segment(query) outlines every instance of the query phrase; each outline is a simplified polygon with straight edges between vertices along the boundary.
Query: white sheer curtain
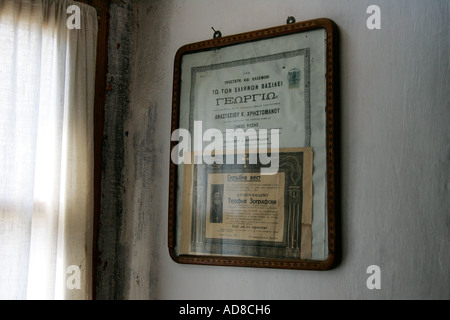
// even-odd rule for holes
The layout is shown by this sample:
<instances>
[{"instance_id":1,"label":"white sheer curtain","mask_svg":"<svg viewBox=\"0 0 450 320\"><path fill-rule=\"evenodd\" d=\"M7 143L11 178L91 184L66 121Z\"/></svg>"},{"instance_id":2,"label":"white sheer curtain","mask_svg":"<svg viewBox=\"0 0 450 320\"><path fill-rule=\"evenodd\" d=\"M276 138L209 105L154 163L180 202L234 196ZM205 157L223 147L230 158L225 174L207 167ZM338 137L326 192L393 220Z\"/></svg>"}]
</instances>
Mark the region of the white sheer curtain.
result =
<instances>
[{"instance_id":1,"label":"white sheer curtain","mask_svg":"<svg viewBox=\"0 0 450 320\"><path fill-rule=\"evenodd\" d=\"M91 292L93 189L93 114L97 28L98 24L96 10L82 3L64 0L0 0L0 204L0 299L89 299ZM76 5L80 10L81 29L69 29L66 22L73 14L66 11L70 5Z\"/></svg>"}]
</instances>

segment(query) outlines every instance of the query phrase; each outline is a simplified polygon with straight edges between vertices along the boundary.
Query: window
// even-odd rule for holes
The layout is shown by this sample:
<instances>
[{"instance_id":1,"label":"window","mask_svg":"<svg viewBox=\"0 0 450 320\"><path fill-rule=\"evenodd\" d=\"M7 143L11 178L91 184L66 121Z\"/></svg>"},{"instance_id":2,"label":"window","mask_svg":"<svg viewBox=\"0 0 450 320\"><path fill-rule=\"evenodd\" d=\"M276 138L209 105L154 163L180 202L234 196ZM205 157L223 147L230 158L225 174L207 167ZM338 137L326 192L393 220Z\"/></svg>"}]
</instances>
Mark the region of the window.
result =
<instances>
[{"instance_id":1,"label":"window","mask_svg":"<svg viewBox=\"0 0 450 320\"><path fill-rule=\"evenodd\" d=\"M92 242L94 211L94 103L96 83L96 69L98 22L96 10L91 6L68 0L0 0L0 62L2 66L0 80L0 267L0 299L85 299L91 297ZM80 9L81 24L79 29L68 28L67 20L71 15L67 8L73 5Z\"/></svg>"}]
</instances>

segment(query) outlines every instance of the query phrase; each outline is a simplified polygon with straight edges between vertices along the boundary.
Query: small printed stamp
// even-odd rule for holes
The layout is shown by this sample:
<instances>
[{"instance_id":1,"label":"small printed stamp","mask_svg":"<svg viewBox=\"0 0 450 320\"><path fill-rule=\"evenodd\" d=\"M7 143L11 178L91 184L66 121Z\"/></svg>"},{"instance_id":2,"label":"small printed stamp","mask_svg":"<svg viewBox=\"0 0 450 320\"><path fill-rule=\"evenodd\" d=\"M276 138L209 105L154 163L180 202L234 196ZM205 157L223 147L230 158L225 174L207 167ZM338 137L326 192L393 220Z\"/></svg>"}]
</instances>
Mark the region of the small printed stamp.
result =
<instances>
[{"instance_id":1,"label":"small printed stamp","mask_svg":"<svg viewBox=\"0 0 450 320\"><path fill-rule=\"evenodd\" d=\"M289 70L288 74L289 88L298 88L300 84L301 77L301 73L300 69L296 68L292 68L294 69Z\"/></svg>"}]
</instances>

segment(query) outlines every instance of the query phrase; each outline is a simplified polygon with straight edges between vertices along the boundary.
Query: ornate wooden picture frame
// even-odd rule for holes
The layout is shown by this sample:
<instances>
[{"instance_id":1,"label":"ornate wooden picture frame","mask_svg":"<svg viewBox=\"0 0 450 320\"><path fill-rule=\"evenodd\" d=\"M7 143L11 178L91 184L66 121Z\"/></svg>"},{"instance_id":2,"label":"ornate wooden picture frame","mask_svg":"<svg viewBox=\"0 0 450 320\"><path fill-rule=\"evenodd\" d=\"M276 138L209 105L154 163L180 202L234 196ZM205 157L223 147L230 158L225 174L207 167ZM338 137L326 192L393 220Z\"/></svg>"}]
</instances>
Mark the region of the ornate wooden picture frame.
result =
<instances>
[{"instance_id":1,"label":"ornate wooden picture frame","mask_svg":"<svg viewBox=\"0 0 450 320\"><path fill-rule=\"evenodd\" d=\"M178 263L189 264L321 270L331 269L337 264L338 157L337 142L338 60L338 33L336 24L332 20L322 18L198 42L181 47L176 54L174 68L168 231L168 244L170 256Z\"/></svg>"}]
</instances>

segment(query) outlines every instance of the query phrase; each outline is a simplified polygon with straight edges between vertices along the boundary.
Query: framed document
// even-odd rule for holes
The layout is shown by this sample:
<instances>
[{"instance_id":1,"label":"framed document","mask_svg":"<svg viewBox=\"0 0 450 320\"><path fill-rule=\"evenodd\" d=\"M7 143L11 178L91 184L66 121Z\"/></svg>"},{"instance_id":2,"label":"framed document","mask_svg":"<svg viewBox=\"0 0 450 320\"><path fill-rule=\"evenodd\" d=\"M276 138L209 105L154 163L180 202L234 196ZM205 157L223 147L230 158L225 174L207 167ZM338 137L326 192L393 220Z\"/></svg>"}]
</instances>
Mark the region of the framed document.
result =
<instances>
[{"instance_id":1,"label":"framed document","mask_svg":"<svg viewBox=\"0 0 450 320\"><path fill-rule=\"evenodd\" d=\"M174 261L180 263L231 266L326 270L333 267L337 260L337 197L336 193L337 137L337 27L330 19L317 19L185 45L179 49L175 58L174 72L168 234L169 253Z\"/></svg>"}]
</instances>

